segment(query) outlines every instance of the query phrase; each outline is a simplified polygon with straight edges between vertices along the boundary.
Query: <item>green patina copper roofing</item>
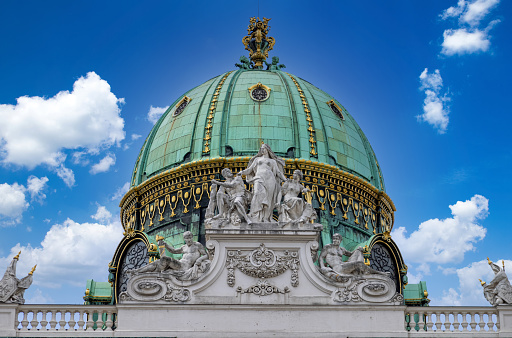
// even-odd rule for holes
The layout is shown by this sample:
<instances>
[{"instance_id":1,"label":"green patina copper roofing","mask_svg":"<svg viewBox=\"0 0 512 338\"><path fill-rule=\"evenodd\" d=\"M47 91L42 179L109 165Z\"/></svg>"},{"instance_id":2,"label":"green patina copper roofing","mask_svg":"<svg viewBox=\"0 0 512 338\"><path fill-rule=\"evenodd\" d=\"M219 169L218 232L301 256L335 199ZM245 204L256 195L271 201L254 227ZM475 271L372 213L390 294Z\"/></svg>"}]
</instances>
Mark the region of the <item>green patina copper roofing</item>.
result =
<instances>
[{"instance_id":1,"label":"green patina copper roofing","mask_svg":"<svg viewBox=\"0 0 512 338\"><path fill-rule=\"evenodd\" d=\"M133 173L131 185L136 186L153 176L165 170L199 159L230 156L253 155L257 153L262 141L269 145L278 156L300 158L336 165L341 169L362 178L380 190L385 190L383 178L374 153L367 139L353 118L340 103L328 94L302 79L278 70L240 70L229 73L221 86L212 123L211 136L209 143L210 153L204 154L205 130L208 123L208 116L214 94L222 80L228 73L222 74L192 89L177 99L157 122L143 145ZM310 155L310 135L304 106L298 90L291 77L295 79L302 89L310 110L315 132L317 157ZM251 97L248 88L260 82L271 89L268 99L261 102L254 101ZM178 116L173 115L177 105L186 96L192 100ZM327 102L333 99L342 110L343 120L332 111Z\"/></svg>"}]
</instances>

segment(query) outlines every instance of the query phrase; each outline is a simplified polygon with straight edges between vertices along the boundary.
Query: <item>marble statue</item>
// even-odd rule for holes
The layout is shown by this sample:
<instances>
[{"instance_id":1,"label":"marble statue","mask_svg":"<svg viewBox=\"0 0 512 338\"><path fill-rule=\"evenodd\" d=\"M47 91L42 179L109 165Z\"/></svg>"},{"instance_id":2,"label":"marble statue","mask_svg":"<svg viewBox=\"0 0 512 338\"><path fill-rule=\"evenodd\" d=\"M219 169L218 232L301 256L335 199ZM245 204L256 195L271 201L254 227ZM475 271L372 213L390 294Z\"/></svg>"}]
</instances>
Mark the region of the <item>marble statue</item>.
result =
<instances>
[{"instance_id":1,"label":"marble statue","mask_svg":"<svg viewBox=\"0 0 512 338\"><path fill-rule=\"evenodd\" d=\"M274 209L281 199L281 183L287 180L284 174L284 160L276 156L267 144L262 144L258 154L251 158L246 169L239 172L237 176L246 175L246 182L253 185L253 195L251 200L249 217L254 222L275 222L272 217Z\"/></svg>"},{"instance_id":2,"label":"marble statue","mask_svg":"<svg viewBox=\"0 0 512 338\"><path fill-rule=\"evenodd\" d=\"M158 243L160 251L161 258L138 269L130 271L132 275L137 275L146 273L157 272L173 275L179 280L191 280L196 279L206 272L209 268L211 262L208 259L208 255L205 248L201 243L193 241L193 236L190 231L186 231L183 235L186 244L181 247L176 249L164 242L164 238L157 236ZM165 255L165 249L174 254L184 254L180 260Z\"/></svg>"},{"instance_id":3,"label":"marble statue","mask_svg":"<svg viewBox=\"0 0 512 338\"><path fill-rule=\"evenodd\" d=\"M287 181L282 185L281 190L284 195L283 200L279 206L278 204L279 218L279 223L282 227L288 224L303 224L315 220L317 215L311 204L306 202L300 196L301 192L305 194L309 192L309 189L305 188L300 182L303 176L302 171L300 170L295 170L293 174L293 179Z\"/></svg>"},{"instance_id":4,"label":"marble statue","mask_svg":"<svg viewBox=\"0 0 512 338\"><path fill-rule=\"evenodd\" d=\"M352 252L340 247L342 236L336 232L332 237L333 241L333 244L327 244L322 250L319 259L320 269L323 274L329 278L333 279L337 279L337 276L342 275L364 275L373 274L389 276L389 273L375 270L364 264L363 247L358 247ZM344 262L342 257L344 255L349 257L348 261Z\"/></svg>"},{"instance_id":5,"label":"marble statue","mask_svg":"<svg viewBox=\"0 0 512 338\"><path fill-rule=\"evenodd\" d=\"M507 304L505 305L512 305L512 287L510 282L505 272L504 265L502 269L499 265L495 264L487 258L488 259L488 263L493 271L495 276L489 284L484 283L480 280L483 287L484 295L492 306Z\"/></svg>"},{"instance_id":6,"label":"marble statue","mask_svg":"<svg viewBox=\"0 0 512 338\"><path fill-rule=\"evenodd\" d=\"M16 278L16 268L17 262L21 253L21 250L12 260L5 273L0 283L0 303L10 303L25 304L24 292L29 288L33 281L33 274L35 270L37 265L32 268L28 275L20 280Z\"/></svg>"},{"instance_id":7,"label":"marble statue","mask_svg":"<svg viewBox=\"0 0 512 338\"><path fill-rule=\"evenodd\" d=\"M210 203L214 203L218 209L218 214L212 217L214 219L223 219L229 221L235 225L239 225L242 219L246 221L249 225L252 223L246 212L247 208L247 204L250 199L250 193L245 189L245 185L241 177L242 176L234 176L230 169L224 168L221 173L226 179L225 183L216 180L212 180L212 186L220 186L220 189L210 196L214 197L214 201L210 200Z\"/></svg>"}]
</instances>

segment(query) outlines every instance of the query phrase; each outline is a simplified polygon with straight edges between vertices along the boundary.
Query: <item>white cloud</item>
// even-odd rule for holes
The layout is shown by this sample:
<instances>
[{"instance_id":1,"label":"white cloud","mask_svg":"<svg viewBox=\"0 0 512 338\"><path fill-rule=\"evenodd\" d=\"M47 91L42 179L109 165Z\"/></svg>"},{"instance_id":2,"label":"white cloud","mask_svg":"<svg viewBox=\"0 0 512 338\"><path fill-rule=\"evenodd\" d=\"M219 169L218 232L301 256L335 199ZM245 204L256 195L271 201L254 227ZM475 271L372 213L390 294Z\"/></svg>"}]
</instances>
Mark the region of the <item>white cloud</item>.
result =
<instances>
[{"instance_id":1,"label":"white cloud","mask_svg":"<svg viewBox=\"0 0 512 338\"><path fill-rule=\"evenodd\" d=\"M113 154L108 154L107 156L100 160L97 164L93 165L90 171L91 174L95 174L99 173L106 172L110 169L110 167L114 165L116 161L115 155Z\"/></svg>"},{"instance_id":2,"label":"white cloud","mask_svg":"<svg viewBox=\"0 0 512 338\"><path fill-rule=\"evenodd\" d=\"M25 295L26 300L26 304L50 304L54 302L52 298L45 294L38 288L36 288L32 293L32 289L28 289Z\"/></svg>"},{"instance_id":3,"label":"white cloud","mask_svg":"<svg viewBox=\"0 0 512 338\"><path fill-rule=\"evenodd\" d=\"M40 287L59 288L65 285L83 287L87 279L95 279L104 280L108 270L108 264L112 257L115 249L122 237L123 230L119 221L107 224L91 223L78 223L68 218L63 224L57 224L52 226L41 243L34 247L29 244L25 246L18 244L13 247L7 257L0 258L0 266L4 269L18 252L22 251L18 265L18 276L24 276L37 263L37 269L34 275L34 284Z\"/></svg>"},{"instance_id":4,"label":"white cloud","mask_svg":"<svg viewBox=\"0 0 512 338\"><path fill-rule=\"evenodd\" d=\"M441 299L432 299L431 305L446 305L450 306L473 305L489 305L489 304L483 295L483 290L479 280L480 279L489 283L494 278L494 274L488 264L487 260L480 260L482 261L474 262L463 268L455 269L459 280L458 290L451 288L444 290ZM512 260L505 260L505 267L509 272L512 267ZM502 259L499 259L496 264L502 265Z\"/></svg>"},{"instance_id":5,"label":"white cloud","mask_svg":"<svg viewBox=\"0 0 512 338\"><path fill-rule=\"evenodd\" d=\"M442 19L446 19L450 17L459 17L459 22L463 24L468 24L472 26L478 25L484 17L488 15L492 9L498 5L500 1L498 0L477 0L471 1L459 0L457 6L453 6L444 11L441 15Z\"/></svg>"},{"instance_id":6,"label":"white cloud","mask_svg":"<svg viewBox=\"0 0 512 338\"><path fill-rule=\"evenodd\" d=\"M118 99L111 91L110 85L94 72L89 72L85 77L81 77L74 83L72 92L62 91L50 98L24 96L17 99L16 105L0 104L0 153L4 155L2 160L3 164L12 164L27 167L31 169L43 163L57 169L66 159L64 151L68 149L82 149L90 153L96 153L100 150L119 144L125 138L124 121L120 116L120 105L124 103L124 99ZM63 176L69 178L69 174Z\"/></svg>"},{"instance_id":7,"label":"white cloud","mask_svg":"<svg viewBox=\"0 0 512 338\"><path fill-rule=\"evenodd\" d=\"M442 78L438 69L437 69L432 73L428 73L428 68L425 68L423 72L420 75L420 84L421 82L420 90L424 90L426 96L423 107L423 114L417 116L419 121L423 121L428 123L438 130L439 133L445 133L449 122L449 110L446 103L451 99L445 94L441 96L441 91L443 84Z\"/></svg>"},{"instance_id":8,"label":"white cloud","mask_svg":"<svg viewBox=\"0 0 512 338\"><path fill-rule=\"evenodd\" d=\"M442 44L442 53L449 56L457 54L468 54L481 51L484 52L488 50L490 45L489 37L485 31L481 31L477 29L470 31L464 28L454 30L452 29L445 30L443 34L444 40Z\"/></svg>"},{"instance_id":9,"label":"white cloud","mask_svg":"<svg viewBox=\"0 0 512 338\"><path fill-rule=\"evenodd\" d=\"M458 262L462 261L466 252L474 250L474 243L484 238L487 230L476 222L485 218L488 213L488 200L484 197L480 195L475 195L470 200L460 201L450 207L453 217L444 219L437 218L428 220L420 224L417 230L413 231L409 237L406 237L406 229L402 226L392 232L394 240L400 248L403 256L412 262L421 263L433 263L442 264Z\"/></svg>"},{"instance_id":10,"label":"white cloud","mask_svg":"<svg viewBox=\"0 0 512 338\"><path fill-rule=\"evenodd\" d=\"M14 225L20 223L24 211L26 211L30 204L27 201L27 193L30 194L31 201L41 203L47 197L43 192L47 186L48 178L46 177L37 178L36 176L30 176L27 181L27 185L26 187L17 183L13 183L12 185L5 183L0 185L0 225L5 226Z\"/></svg>"},{"instance_id":11,"label":"white cloud","mask_svg":"<svg viewBox=\"0 0 512 338\"><path fill-rule=\"evenodd\" d=\"M46 177L38 178L34 176L30 176L28 179L27 184L27 190L30 194L32 200L41 203L46 197L46 196L43 192L43 190L47 187L46 183L50 180Z\"/></svg>"},{"instance_id":12,"label":"white cloud","mask_svg":"<svg viewBox=\"0 0 512 338\"><path fill-rule=\"evenodd\" d=\"M120 200L128 191L130 187L130 183L128 182L126 182L123 186L118 188L111 198L112 201Z\"/></svg>"},{"instance_id":13,"label":"white cloud","mask_svg":"<svg viewBox=\"0 0 512 338\"><path fill-rule=\"evenodd\" d=\"M75 178L74 173L71 169L67 168L62 164L61 165L55 168L54 169L58 177L59 177L64 181L67 186L71 188L75 183Z\"/></svg>"},{"instance_id":14,"label":"white cloud","mask_svg":"<svg viewBox=\"0 0 512 338\"><path fill-rule=\"evenodd\" d=\"M148 113L147 118L151 123L155 124L163 114L169 107L156 107L150 106L149 112Z\"/></svg>"},{"instance_id":15,"label":"white cloud","mask_svg":"<svg viewBox=\"0 0 512 338\"><path fill-rule=\"evenodd\" d=\"M459 25L458 29L448 29L444 31L443 36L444 40L442 44L442 54L449 56L475 53L488 51L490 47L490 41L489 30L500 20L494 20L484 29L479 29L478 27L483 19L489 14L492 9L498 5L499 0L480 0L468 1L460 0L457 5L447 9L440 15L444 19L452 17L458 17Z\"/></svg>"},{"instance_id":16,"label":"white cloud","mask_svg":"<svg viewBox=\"0 0 512 338\"><path fill-rule=\"evenodd\" d=\"M10 225L14 225L20 222L22 217L23 212L28 208L29 204L25 198L25 194L26 188L22 185L15 183L11 185L5 183L0 185L0 225L6 226Z\"/></svg>"},{"instance_id":17,"label":"white cloud","mask_svg":"<svg viewBox=\"0 0 512 338\"><path fill-rule=\"evenodd\" d=\"M102 205L97 204L98 208L96 213L95 215L91 215L91 218L100 222L109 222L112 218L112 214L107 210L105 206L100 206Z\"/></svg>"},{"instance_id":18,"label":"white cloud","mask_svg":"<svg viewBox=\"0 0 512 338\"><path fill-rule=\"evenodd\" d=\"M133 141L137 140L141 137L143 136L139 134L132 134L131 136L131 140Z\"/></svg>"}]
</instances>

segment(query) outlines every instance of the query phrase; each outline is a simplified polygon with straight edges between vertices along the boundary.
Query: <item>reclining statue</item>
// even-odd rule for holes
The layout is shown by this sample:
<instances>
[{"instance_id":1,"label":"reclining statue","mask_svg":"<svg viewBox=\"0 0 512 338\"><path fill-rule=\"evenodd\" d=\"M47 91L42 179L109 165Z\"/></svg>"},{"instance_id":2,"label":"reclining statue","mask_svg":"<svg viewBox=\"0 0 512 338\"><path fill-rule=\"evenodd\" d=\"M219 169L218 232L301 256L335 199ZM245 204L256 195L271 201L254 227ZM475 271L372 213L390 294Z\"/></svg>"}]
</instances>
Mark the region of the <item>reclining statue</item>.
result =
<instances>
[{"instance_id":1,"label":"reclining statue","mask_svg":"<svg viewBox=\"0 0 512 338\"><path fill-rule=\"evenodd\" d=\"M512 305L512 287L510 282L505 272L504 265L503 261L503 270L499 265L495 264L487 258L489 264L495 275L495 276L489 284L487 284L481 280L481 284L483 288L485 298L487 299L492 306L501 305L505 304L508 305Z\"/></svg>"},{"instance_id":2,"label":"reclining statue","mask_svg":"<svg viewBox=\"0 0 512 338\"><path fill-rule=\"evenodd\" d=\"M383 272L372 269L364 263L363 248L359 247L352 252L340 247L342 236L336 232L332 237L334 243L326 245L322 250L319 258L320 270L326 277L334 280L338 280L340 275L361 275L376 274L390 276L389 272ZM344 262L342 257L344 255L349 257L348 261Z\"/></svg>"},{"instance_id":3,"label":"reclining statue","mask_svg":"<svg viewBox=\"0 0 512 338\"><path fill-rule=\"evenodd\" d=\"M160 259L159 259L140 268L129 272L133 275L154 272L167 273L173 275L179 280L189 280L196 279L206 272L209 268L211 262L208 258L208 255L205 248L201 243L193 241L193 236L190 231L186 231L183 235L186 244L177 249L176 249L164 242L164 237L157 236L158 243L160 250ZM183 257L179 260L165 255L165 249L174 254L183 254Z\"/></svg>"}]
</instances>

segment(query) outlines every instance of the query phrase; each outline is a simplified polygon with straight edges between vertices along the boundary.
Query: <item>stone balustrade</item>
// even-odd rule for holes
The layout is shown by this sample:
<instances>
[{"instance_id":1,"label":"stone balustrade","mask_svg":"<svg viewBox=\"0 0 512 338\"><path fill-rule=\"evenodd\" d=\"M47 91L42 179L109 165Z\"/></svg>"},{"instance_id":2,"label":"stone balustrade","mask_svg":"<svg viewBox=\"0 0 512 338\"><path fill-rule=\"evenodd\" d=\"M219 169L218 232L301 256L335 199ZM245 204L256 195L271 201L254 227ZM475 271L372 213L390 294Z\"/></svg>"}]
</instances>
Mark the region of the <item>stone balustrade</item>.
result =
<instances>
[{"instance_id":1,"label":"stone balustrade","mask_svg":"<svg viewBox=\"0 0 512 338\"><path fill-rule=\"evenodd\" d=\"M512 306L484 307L410 307L400 306L383 308L378 306L366 307L341 306L337 312L344 317L359 318L351 328L344 326L341 330L348 329L351 336L358 337L380 335L396 337L451 337L455 335L462 337L512 337ZM139 336L145 331L137 331L137 322L146 317L151 310L146 306L128 306L44 305L28 305L0 304L0 337L40 337L75 336L92 337ZM209 332L213 337L224 336L237 336L233 328L219 327L212 327ZM382 325L365 325L365 317L369 312L386 314L376 316L377 322L382 316ZM151 336L163 336L175 333L159 327L158 320L149 325L155 329ZM279 336L296 336L299 332L293 332L293 323L289 322L290 331L274 332ZM303 308L297 307L292 311L309 315L316 310L306 306ZM300 332L307 335L317 333L319 337L329 336L329 331L321 332ZM190 332L180 332L185 336L201 336L190 326ZM239 311L230 306L225 308L221 307L217 310L221 312ZM168 314L175 306L164 307L160 310ZM242 331L249 336L258 333ZM281 310L287 311L287 307L277 306ZM403 321L403 331L397 324ZM189 315L193 315L195 309L190 309ZM395 321L395 325L389 325L390 320ZM341 334L340 328L335 328L336 332ZM262 316L260 326L265 324ZM199 323L201 319L196 317L195 321ZM245 330L240 325L239 330ZM222 331L227 329L232 331Z\"/></svg>"},{"instance_id":2,"label":"stone balustrade","mask_svg":"<svg viewBox=\"0 0 512 338\"><path fill-rule=\"evenodd\" d=\"M435 307L407 307L405 318L405 329L413 335L417 334L425 335L444 336L462 333L468 333L480 337L497 337L500 330L500 318L498 309L494 307Z\"/></svg>"}]
</instances>

